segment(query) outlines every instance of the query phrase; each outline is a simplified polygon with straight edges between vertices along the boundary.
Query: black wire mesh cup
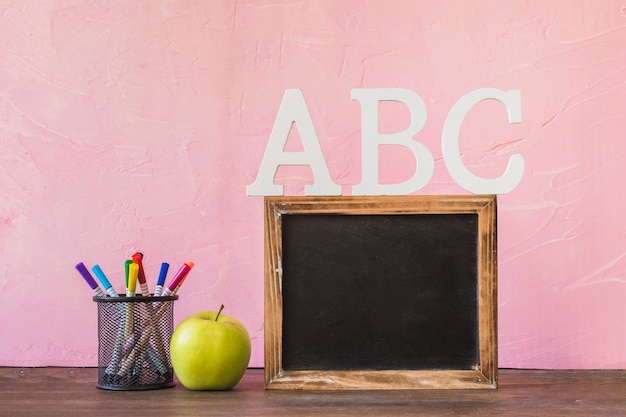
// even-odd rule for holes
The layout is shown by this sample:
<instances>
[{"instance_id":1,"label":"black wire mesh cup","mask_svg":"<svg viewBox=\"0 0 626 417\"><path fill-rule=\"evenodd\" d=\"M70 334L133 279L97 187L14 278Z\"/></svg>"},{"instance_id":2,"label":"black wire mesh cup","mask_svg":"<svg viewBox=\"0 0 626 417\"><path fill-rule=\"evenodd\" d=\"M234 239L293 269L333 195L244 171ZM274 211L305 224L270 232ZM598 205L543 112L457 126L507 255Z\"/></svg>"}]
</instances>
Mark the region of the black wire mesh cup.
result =
<instances>
[{"instance_id":1,"label":"black wire mesh cup","mask_svg":"<svg viewBox=\"0 0 626 417\"><path fill-rule=\"evenodd\" d=\"M173 376L174 376L169 353L169 345L173 331L173 302L179 298L176 294L172 296L130 297L92 297L98 306L98 377L97 388L112 390L144 390L174 387Z\"/></svg>"}]
</instances>

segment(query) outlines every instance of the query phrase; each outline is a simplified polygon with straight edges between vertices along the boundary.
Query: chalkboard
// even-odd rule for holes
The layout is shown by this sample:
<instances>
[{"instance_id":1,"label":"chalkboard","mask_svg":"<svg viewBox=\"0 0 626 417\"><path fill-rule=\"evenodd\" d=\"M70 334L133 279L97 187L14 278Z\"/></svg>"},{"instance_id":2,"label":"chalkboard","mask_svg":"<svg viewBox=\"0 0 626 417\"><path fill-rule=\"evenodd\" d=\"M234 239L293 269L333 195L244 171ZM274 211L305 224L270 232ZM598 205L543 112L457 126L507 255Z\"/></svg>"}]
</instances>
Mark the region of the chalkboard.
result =
<instances>
[{"instance_id":1,"label":"chalkboard","mask_svg":"<svg viewBox=\"0 0 626 417\"><path fill-rule=\"evenodd\" d=\"M495 388L497 384L496 299L496 197L471 196L330 197L265 197L265 299L266 352L265 359L266 389L405 389L428 388Z\"/></svg>"}]
</instances>

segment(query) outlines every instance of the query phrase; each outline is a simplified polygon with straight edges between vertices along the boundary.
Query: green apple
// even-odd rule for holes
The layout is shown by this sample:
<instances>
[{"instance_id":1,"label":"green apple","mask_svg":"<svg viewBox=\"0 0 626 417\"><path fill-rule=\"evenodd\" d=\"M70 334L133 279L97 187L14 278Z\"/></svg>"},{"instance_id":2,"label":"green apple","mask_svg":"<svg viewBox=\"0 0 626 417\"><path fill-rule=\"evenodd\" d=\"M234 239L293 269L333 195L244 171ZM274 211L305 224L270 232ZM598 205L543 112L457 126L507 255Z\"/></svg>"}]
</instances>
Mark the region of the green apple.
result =
<instances>
[{"instance_id":1,"label":"green apple","mask_svg":"<svg viewBox=\"0 0 626 417\"><path fill-rule=\"evenodd\" d=\"M204 311L196 313L184 319L175 329L170 342L170 357L175 374L182 385L191 390L226 390L232 388L239 382L246 370L249 363L251 352L251 343L249 335L245 327L237 319L221 314L223 304L218 312L210 311Z\"/></svg>"}]
</instances>

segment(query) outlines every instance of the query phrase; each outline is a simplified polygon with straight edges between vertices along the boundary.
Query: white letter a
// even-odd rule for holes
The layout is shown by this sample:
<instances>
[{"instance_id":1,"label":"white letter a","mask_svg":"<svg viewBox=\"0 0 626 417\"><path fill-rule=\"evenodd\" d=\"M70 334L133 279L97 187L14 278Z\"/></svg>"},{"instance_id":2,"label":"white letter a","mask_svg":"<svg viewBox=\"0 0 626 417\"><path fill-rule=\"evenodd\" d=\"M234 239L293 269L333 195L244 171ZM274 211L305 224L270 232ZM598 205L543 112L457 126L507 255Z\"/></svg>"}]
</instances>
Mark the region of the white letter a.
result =
<instances>
[{"instance_id":1,"label":"white letter a","mask_svg":"<svg viewBox=\"0 0 626 417\"><path fill-rule=\"evenodd\" d=\"M247 186L247 195L284 195L283 186L274 184L274 179L279 165L309 165L314 175L314 184L305 186L305 195L341 195L341 186L333 182L327 167L311 117L305 102L301 89L287 89L284 94L257 177L254 183ZM297 125L304 151L300 152L285 152L284 149L288 139L291 128L293 124Z\"/></svg>"}]
</instances>

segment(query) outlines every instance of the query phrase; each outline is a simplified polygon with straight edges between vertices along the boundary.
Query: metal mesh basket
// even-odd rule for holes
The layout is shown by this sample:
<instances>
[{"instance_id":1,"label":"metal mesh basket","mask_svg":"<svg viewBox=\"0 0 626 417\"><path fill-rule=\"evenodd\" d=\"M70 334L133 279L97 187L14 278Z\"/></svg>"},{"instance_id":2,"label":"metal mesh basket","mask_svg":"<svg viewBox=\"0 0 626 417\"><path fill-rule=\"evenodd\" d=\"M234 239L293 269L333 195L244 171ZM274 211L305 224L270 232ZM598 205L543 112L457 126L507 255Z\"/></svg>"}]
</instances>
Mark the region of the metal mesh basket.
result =
<instances>
[{"instance_id":1,"label":"metal mesh basket","mask_svg":"<svg viewBox=\"0 0 626 417\"><path fill-rule=\"evenodd\" d=\"M169 354L169 345L173 330L173 303L179 296L168 296L146 297L139 296L131 297L92 297L98 306L98 339L99 343L98 360L98 388L113 390L141 390L174 387L172 367Z\"/></svg>"}]
</instances>

